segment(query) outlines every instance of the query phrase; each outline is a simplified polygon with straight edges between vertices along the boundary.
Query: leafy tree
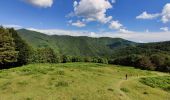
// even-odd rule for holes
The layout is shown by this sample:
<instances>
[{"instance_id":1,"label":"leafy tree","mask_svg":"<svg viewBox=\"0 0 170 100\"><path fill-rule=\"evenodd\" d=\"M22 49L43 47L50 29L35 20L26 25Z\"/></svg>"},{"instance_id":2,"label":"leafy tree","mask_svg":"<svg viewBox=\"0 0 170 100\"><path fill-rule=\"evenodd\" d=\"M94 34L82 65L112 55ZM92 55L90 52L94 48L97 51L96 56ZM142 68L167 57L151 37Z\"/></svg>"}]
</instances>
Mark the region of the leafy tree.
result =
<instances>
[{"instance_id":1,"label":"leafy tree","mask_svg":"<svg viewBox=\"0 0 170 100\"><path fill-rule=\"evenodd\" d=\"M95 58L95 56L92 60L92 62L97 63L98 63L98 58Z\"/></svg>"},{"instance_id":2,"label":"leafy tree","mask_svg":"<svg viewBox=\"0 0 170 100\"><path fill-rule=\"evenodd\" d=\"M57 62L56 59L57 58L55 52L54 53L53 49L49 48L42 48L37 50L37 54L36 58L38 63L56 63Z\"/></svg>"},{"instance_id":3,"label":"leafy tree","mask_svg":"<svg viewBox=\"0 0 170 100\"><path fill-rule=\"evenodd\" d=\"M160 67L164 65L165 59L163 55L157 54L153 54L150 59L151 59L152 63L159 68Z\"/></svg>"},{"instance_id":4,"label":"leafy tree","mask_svg":"<svg viewBox=\"0 0 170 100\"><path fill-rule=\"evenodd\" d=\"M61 56L58 54L56 54L56 63L61 63L62 61Z\"/></svg>"},{"instance_id":5,"label":"leafy tree","mask_svg":"<svg viewBox=\"0 0 170 100\"><path fill-rule=\"evenodd\" d=\"M15 43L12 37L12 35L8 30L3 28L4 27L0 27L0 65L1 67L5 67L9 65L13 65L14 62L17 62L18 53L15 49Z\"/></svg>"},{"instance_id":6,"label":"leafy tree","mask_svg":"<svg viewBox=\"0 0 170 100\"><path fill-rule=\"evenodd\" d=\"M136 63L138 67L142 69L155 70L155 68L151 61L149 57L145 56L141 56L140 60L139 58L137 62L138 63Z\"/></svg>"},{"instance_id":7,"label":"leafy tree","mask_svg":"<svg viewBox=\"0 0 170 100\"><path fill-rule=\"evenodd\" d=\"M128 66L133 66L138 68L151 70L155 70L155 68L151 61L149 57L142 55L136 55L134 54L132 55L120 57L116 59L115 59L113 63L116 64Z\"/></svg>"},{"instance_id":8,"label":"leafy tree","mask_svg":"<svg viewBox=\"0 0 170 100\"><path fill-rule=\"evenodd\" d=\"M170 72L170 59L166 59L163 70L161 71Z\"/></svg>"},{"instance_id":9,"label":"leafy tree","mask_svg":"<svg viewBox=\"0 0 170 100\"><path fill-rule=\"evenodd\" d=\"M72 62L71 61L71 57L69 56L63 55L62 58L62 63Z\"/></svg>"},{"instance_id":10,"label":"leafy tree","mask_svg":"<svg viewBox=\"0 0 170 100\"><path fill-rule=\"evenodd\" d=\"M71 61L72 59L72 62L83 62L83 59L80 57L72 57Z\"/></svg>"},{"instance_id":11,"label":"leafy tree","mask_svg":"<svg viewBox=\"0 0 170 100\"><path fill-rule=\"evenodd\" d=\"M115 59L108 59L108 64L115 64L115 61L114 63Z\"/></svg>"},{"instance_id":12,"label":"leafy tree","mask_svg":"<svg viewBox=\"0 0 170 100\"><path fill-rule=\"evenodd\" d=\"M32 49L18 34L17 31L16 31L12 28L10 29L8 29L11 34L12 32L12 37L13 37L15 44L15 48L17 52L18 50L18 54L17 61L16 65L22 65L27 64L31 62L30 60L33 58L31 58L32 56L32 52L33 54Z\"/></svg>"},{"instance_id":13,"label":"leafy tree","mask_svg":"<svg viewBox=\"0 0 170 100\"><path fill-rule=\"evenodd\" d=\"M88 57L85 57L84 60L84 62L92 62L92 58Z\"/></svg>"},{"instance_id":14,"label":"leafy tree","mask_svg":"<svg viewBox=\"0 0 170 100\"><path fill-rule=\"evenodd\" d=\"M98 62L96 63L99 63L108 64L108 60L104 58L98 58Z\"/></svg>"}]
</instances>

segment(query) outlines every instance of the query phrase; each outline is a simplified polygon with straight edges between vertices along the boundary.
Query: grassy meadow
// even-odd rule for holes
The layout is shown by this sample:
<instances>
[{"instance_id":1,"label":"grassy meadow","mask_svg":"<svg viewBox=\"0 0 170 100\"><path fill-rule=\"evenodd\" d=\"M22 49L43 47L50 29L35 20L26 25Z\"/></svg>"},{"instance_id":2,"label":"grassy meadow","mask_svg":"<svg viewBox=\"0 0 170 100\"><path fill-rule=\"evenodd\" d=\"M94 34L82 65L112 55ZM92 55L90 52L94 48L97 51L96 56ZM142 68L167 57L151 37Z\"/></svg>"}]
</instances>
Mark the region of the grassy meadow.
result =
<instances>
[{"instance_id":1,"label":"grassy meadow","mask_svg":"<svg viewBox=\"0 0 170 100\"><path fill-rule=\"evenodd\" d=\"M149 71L137 69L130 67L111 65L91 63L68 63L64 64L32 64L21 67L2 70L0 70L0 100L170 100L170 91L167 89L170 89L170 76L167 74L153 71ZM125 75L128 74L128 80L125 80Z\"/></svg>"}]
</instances>

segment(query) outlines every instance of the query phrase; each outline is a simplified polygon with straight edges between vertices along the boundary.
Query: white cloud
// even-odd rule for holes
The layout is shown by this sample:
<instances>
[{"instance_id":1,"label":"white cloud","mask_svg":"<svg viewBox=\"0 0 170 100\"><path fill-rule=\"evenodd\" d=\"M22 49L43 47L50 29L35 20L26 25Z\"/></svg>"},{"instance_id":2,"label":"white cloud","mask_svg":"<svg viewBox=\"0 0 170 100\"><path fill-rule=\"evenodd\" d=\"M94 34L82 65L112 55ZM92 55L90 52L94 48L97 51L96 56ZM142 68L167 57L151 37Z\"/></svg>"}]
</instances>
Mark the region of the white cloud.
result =
<instances>
[{"instance_id":1,"label":"white cloud","mask_svg":"<svg viewBox=\"0 0 170 100\"><path fill-rule=\"evenodd\" d=\"M161 17L161 21L164 23L170 22L170 3L167 3L163 8L162 12L158 13L152 14L147 13L146 11L141 14L140 15L135 18L137 19L153 19L159 17Z\"/></svg>"},{"instance_id":2,"label":"white cloud","mask_svg":"<svg viewBox=\"0 0 170 100\"><path fill-rule=\"evenodd\" d=\"M112 4L117 2L115 1L117 0L79 0L79 3L78 1L74 1L73 6L74 8L74 12L70 13L68 16L69 17L75 17L75 16L79 18L77 19L81 19L81 21L77 20L79 21L75 23L72 23L73 26L84 27L85 25L85 23L87 23L95 21L99 22L103 24L107 24L108 25L109 23L109 28L112 29L118 30L124 26L118 21L114 21L111 16L106 15L107 10L112 8Z\"/></svg>"},{"instance_id":3,"label":"white cloud","mask_svg":"<svg viewBox=\"0 0 170 100\"><path fill-rule=\"evenodd\" d=\"M135 33L124 28L122 28L118 30L120 31L118 32L123 33Z\"/></svg>"},{"instance_id":4,"label":"white cloud","mask_svg":"<svg viewBox=\"0 0 170 100\"><path fill-rule=\"evenodd\" d=\"M170 21L170 3L167 3L164 7L162 11L162 19L161 19L163 23L166 23Z\"/></svg>"},{"instance_id":5,"label":"white cloud","mask_svg":"<svg viewBox=\"0 0 170 100\"><path fill-rule=\"evenodd\" d=\"M121 35L118 35L119 37L129 40L137 42L142 42L140 41L145 42L154 42L165 41L169 41L170 39L170 33L168 32L147 32L149 33L141 32L137 32L133 33L125 34L125 33Z\"/></svg>"},{"instance_id":6,"label":"white cloud","mask_svg":"<svg viewBox=\"0 0 170 100\"><path fill-rule=\"evenodd\" d=\"M112 21L109 26L110 29L116 29L116 30L121 28L123 25L118 22L120 21Z\"/></svg>"},{"instance_id":7,"label":"white cloud","mask_svg":"<svg viewBox=\"0 0 170 100\"><path fill-rule=\"evenodd\" d=\"M23 28L22 26L13 24L10 24L6 25L2 25L3 27L8 28L20 29Z\"/></svg>"},{"instance_id":8,"label":"white cloud","mask_svg":"<svg viewBox=\"0 0 170 100\"><path fill-rule=\"evenodd\" d=\"M170 33L168 32L147 32L149 33L145 32L130 32L130 31L127 33L119 32L121 31L115 32L102 32L97 33L93 32L81 31L76 31L72 30L74 31L65 30L53 29L49 29L45 30L41 29L27 28L30 30L36 31L49 35L63 35L78 36L82 36L97 37L105 37L120 38L126 39L131 41L140 42L152 42L165 41L169 41L170 39Z\"/></svg>"},{"instance_id":9,"label":"white cloud","mask_svg":"<svg viewBox=\"0 0 170 100\"><path fill-rule=\"evenodd\" d=\"M90 32L82 31L74 31L76 30L71 31L67 30L55 29L39 29L31 28L27 28L28 30L40 32L48 35L63 35L76 36L91 36L91 33Z\"/></svg>"},{"instance_id":10,"label":"white cloud","mask_svg":"<svg viewBox=\"0 0 170 100\"><path fill-rule=\"evenodd\" d=\"M77 22L71 22L71 25L78 27L85 27L86 25L86 24L78 20Z\"/></svg>"},{"instance_id":11,"label":"white cloud","mask_svg":"<svg viewBox=\"0 0 170 100\"><path fill-rule=\"evenodd\" d=\"M116 30L121 33L131 33L133 32L128 30L124 27L123 26L119 21L112 21L109 26L110 29L112 29Z\"/></svg>"},{"instance_id":12,"label":"white cloud","mask_svg":"<svg viewBox=\"0 0 170 100\"><path fill-rule=\"evenodd\" d=\"M79 2L75 1L74 0L73 7L75 7L79 4L77 3Z\"/></svg>"},{"instance_id":13,"label":"white cloud","mask_svg":"<svg viewBox=\"0 0 170 100\"><path fill-rule=\"evenodd\" d=\"M138 19L154 19L160 16L160 14L156 13L158 14L150 14L145 11L146 12L144 12L135 18Z\"/></svg>"},{"instance_id":14,"label":"white cloud","mask_svg":"<svg viewBox=\"0 0 170 100\"><path fill-rule=\"evenodd\" d=\"M112 16L107 16L106 13L107 10L112 8L112 6L110 2L108 1L110 0L80 0L79 2L75 1L73 7L74 5L74 14L79 17L81 17L85 19L87 20L85 21L98 21L102 23L106 23L110 21L112 18Z\"/></svg>"},{"instance_id":15,"label":"white cloud","mask_svg":"<svg viewBox=\"0 0 170 100\"><path fill-rule=\"evenodd\" d=\"M53 2L53 0L24 0L27 2L31 4L36 6L45 8L50 7L52 6Z\"/></svg>"},{"instance_id":16,"label":"white cloud","mask_svg":"<svg viewBox=\"0 0 170 100\"><path fill-rule=\"evenodd\" d=\"M169 30L169 28L167 27L163 27L159 29L166 32L170 31Z\"/></svg>"}]
</instances>

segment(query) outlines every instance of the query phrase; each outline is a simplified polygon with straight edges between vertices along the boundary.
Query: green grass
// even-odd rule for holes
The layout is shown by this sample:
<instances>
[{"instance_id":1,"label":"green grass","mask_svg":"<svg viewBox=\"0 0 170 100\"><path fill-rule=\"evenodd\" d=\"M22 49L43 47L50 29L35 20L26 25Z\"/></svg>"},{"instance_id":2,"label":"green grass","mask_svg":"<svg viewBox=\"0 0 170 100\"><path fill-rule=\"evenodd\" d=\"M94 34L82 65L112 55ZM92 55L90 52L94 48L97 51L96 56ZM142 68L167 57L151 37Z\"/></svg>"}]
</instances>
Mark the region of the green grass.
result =
<instances>
[{"instance_id":1,"label":"green grass","mask_svg":"<svg viewBox=\"0 0 170 100\"><path fill-rule=\"evenodd\" d=\"M170 76L162 76L158 77L153 77L141 78L140 81L141 82L144 84L145 84L154 88L161 88L162 89L170 92Z\"/></svg>"},{"instance_id":2,"label":"green grass","mask_svg":"<svg viewBox=\"0 0 170 100\"><path fill-rule=\"evenodd\" d=\"M10 69L0 70L0 100L119 100L119 99L123 100L127 100L128 97L132 100L166 100L166 98L170 98L170 93L158 88L152 88L139 82L138 79L142 76L149 77L154 76L158 74L158 72L146 71L129 67L118 66L101 64L89 63L67 63L65 64L32 64L21 67L15 68ZM128 74L128 80L125 80L125 75ZM158 94L162 94L159 97Z\"/></svg>"}]
</instances>

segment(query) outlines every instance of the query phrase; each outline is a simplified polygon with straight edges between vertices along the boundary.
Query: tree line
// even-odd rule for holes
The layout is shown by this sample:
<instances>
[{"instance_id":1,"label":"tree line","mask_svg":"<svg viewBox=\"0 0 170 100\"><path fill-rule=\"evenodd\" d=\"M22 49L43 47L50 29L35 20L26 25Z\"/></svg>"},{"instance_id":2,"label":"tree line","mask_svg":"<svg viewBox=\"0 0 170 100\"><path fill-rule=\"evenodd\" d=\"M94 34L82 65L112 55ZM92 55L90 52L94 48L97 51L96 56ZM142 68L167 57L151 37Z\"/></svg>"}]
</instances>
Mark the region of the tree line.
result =
<instances>
[{"instance_id":1,"label":"tree line","mask_svg":"<svg viewBox=\"0 0 170 100\"><path fill-rule=\"evenodd\" d=\"M124 56L116 58L115 59L110 61L109 63L112 64L122 65L127 66L131 66L142 69L149 70L153 70L166 72L170 72L170 57L169 55L161 54L157 53L159 54L152 54L151 56L141 55L133 54L126 56Z\"/></svg>"}]
</instances>

